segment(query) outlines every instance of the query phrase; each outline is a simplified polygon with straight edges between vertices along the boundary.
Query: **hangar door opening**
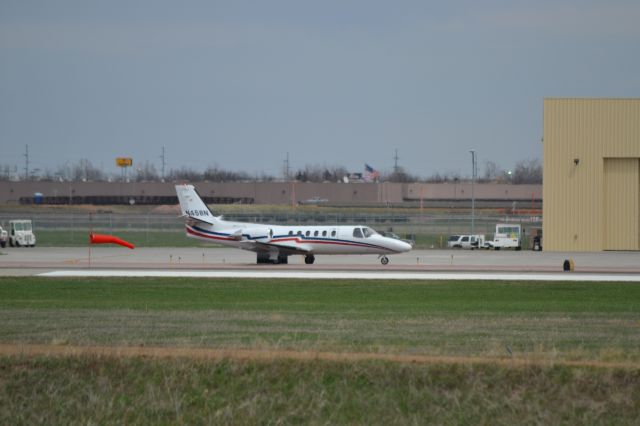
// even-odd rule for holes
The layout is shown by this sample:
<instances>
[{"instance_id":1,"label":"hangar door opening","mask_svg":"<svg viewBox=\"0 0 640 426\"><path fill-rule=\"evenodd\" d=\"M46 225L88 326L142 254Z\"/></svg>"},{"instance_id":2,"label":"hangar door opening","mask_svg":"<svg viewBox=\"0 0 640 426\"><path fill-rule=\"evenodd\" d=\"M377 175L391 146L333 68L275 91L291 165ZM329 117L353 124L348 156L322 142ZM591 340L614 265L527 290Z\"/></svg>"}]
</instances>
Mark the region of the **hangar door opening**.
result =
<instances>
[{"instance_id":1,"label":"hangar door opening","mask_svg":"<svg viewBox=\"0 0 640 426\"><path fill-rule=\"evenodd\" d=\"M604 217L605 223L603 228L604 232L604 250L640 250L640 215L639 211L640 191L640 160L636 158L604 158Z\"/></svg>"}]
</instances>

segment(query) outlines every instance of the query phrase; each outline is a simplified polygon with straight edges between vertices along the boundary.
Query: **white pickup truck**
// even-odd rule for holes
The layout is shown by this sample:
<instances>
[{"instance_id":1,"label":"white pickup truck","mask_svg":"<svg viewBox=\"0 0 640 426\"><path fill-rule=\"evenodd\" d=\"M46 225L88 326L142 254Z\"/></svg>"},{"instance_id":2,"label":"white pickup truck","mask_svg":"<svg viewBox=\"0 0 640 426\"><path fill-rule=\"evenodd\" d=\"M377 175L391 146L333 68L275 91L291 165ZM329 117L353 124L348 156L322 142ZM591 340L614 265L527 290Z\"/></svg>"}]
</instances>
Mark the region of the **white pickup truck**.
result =
<instances>
[{"instance_id":1,"label":"white pickup truck","mask_svg":"<svg viewBox=\"0 0 640 426\"><path fill-rule=\"evenodd\" d=\"M469 249L484 248L485 244L485 235L453 235L448 238L447 247L450 248L456 248Z\"/></svg>"}]
</instances>

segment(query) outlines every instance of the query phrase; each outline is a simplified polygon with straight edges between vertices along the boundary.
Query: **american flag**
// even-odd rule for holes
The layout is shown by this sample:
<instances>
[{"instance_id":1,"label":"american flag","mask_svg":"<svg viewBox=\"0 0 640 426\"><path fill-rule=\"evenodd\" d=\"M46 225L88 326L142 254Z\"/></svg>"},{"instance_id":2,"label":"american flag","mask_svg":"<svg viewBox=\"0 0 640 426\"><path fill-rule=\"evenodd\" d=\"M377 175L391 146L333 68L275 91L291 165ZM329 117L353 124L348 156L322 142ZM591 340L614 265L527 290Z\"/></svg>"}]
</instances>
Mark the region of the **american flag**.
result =
<instances>
[{"instance_id":1,"label":"american flag","mask_svg":"<svg viewBox=\"0 0 640 426\"><path fill-rule=\"evenodd\" d=\"M374 182L378 180L380 176L380 173L369 165L365 163L365 167L364 180L367 182Z\"/></svg>"}]
</instances>

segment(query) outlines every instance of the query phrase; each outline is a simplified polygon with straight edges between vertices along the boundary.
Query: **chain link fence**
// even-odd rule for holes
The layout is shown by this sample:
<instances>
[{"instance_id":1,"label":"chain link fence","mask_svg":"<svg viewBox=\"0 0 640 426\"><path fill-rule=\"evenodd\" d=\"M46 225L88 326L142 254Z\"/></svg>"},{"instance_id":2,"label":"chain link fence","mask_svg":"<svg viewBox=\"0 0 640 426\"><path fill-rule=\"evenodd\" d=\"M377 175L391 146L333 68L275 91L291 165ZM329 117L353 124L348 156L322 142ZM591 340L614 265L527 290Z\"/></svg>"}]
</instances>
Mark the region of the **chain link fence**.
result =
<instances>
[{"instance_id":1,"label":"chain link fence","mask_svg":"<svg viewBox=\"0 0 640 426\"><path fill-rule=\"evenodd\" d=\"M355 213L349 212L339 212L240 213L225 215L225 219L234 221L296 226L366 225L380 232L392 232L403 238L415 240L418 248L445 248L448 236L459 234L483 234L488 238L492 237L497 223L520 223L524 229L523 248L529 248L528 236L541 227L542 220L541 216L476 214L472 233L471 214L435 214L407 213L399 214L391 212L387 214L363 212ZM10 219L31 219L39 245L59 246L86 244L90 232L124 235L134 239L138 246L185 246L199 244L184 236L184 219L171 214L66 213L48 212L21 213L18 217L14 214L0 212L0 221L5 229Z\"/></svg>"}]
</instances>

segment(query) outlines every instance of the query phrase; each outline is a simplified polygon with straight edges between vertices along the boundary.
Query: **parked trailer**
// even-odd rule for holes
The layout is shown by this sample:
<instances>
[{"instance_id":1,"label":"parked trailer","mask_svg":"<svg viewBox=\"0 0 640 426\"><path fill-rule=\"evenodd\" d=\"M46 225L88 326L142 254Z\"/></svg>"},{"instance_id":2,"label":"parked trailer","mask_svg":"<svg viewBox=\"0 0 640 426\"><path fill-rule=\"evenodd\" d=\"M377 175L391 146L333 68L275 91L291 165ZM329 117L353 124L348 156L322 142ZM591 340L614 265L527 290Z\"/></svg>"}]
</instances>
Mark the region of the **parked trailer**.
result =
<instances>
[{"instance_id":1,"label":"parked trailer","mask_svg":"<svg viewBox=\"0 0 640 426\"><path fill-rule=\"evenodd\" d=\"M492 248L496 250L511 248L517 250L521 250L522 232L521 225L517 224L497 224L493 240L488 241L484 244L488 248Z\"/></svg>"}]
</instances>

